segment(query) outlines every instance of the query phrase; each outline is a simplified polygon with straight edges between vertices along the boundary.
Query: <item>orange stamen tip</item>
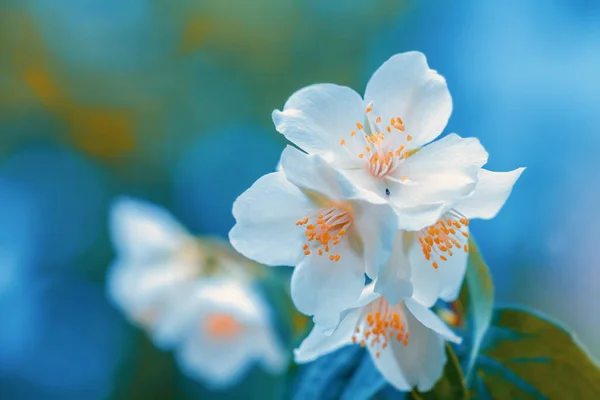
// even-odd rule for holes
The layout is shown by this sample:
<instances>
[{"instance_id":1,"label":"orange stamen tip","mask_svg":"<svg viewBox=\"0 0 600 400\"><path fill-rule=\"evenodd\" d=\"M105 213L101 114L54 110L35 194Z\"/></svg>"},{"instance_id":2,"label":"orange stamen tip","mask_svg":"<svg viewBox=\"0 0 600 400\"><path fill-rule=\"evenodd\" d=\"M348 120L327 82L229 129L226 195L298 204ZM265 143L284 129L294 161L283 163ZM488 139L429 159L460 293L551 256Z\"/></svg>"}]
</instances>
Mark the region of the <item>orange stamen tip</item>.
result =
<instances>
[{"instance_id":1,"label":"orange stamen tip","mask_svg":"<svg viewBox=\"0 0 600 400\"><path fill-rule=\"evenodd\" d=\"M350 134L351 137L353 137L357 134L356 133L355 131L351 131Z\"/></svg>"},{"instance_id":2,"label":"orange stamen tip","mask_svg":"<svg viewBox=\"0 0 600 400\"><path fill-rule=\"evenodd\" d=\"M357 122L356 125L358 130L362 130L363 129L363 125L361 123Z\"/></svg>"},{"instance_id":3,"label":"orange stamen tip","mask_svg":"<svg viewBox=\"0 0 600 400\"><path fill-rule=\"evenodd\" d=\"M304 253L306 255L310 255L311 254L310 250L305 250Z\"/></svg>"},{"instance_id":4,"label":"orange stamen tip","mask_svg":"<svg viewBox=\"0 0 600 400\"><path fill-rule=\"evenodd\" d=\"M438 269L438 265L437 262L433 262L432 265L435 269Z\"/></svg>"},{"instance_id":5,"label":"orange stamen tip","mask_svg":"<svg viewBox=\"0 0 600 400\"><path fill-rule=\"evenodd\" d=\"M345 140L343 139L340 140L340 145L344 146L343 145L345 144Z\"/></svg>"},{"instance_id":6,"label":"orange stamen tip","mask_svg":"<svg viewBox=\"0 0 600 400\"><path fill-rule=\"evenodd\" d=\"M376 119L376 123L380 123L381 121L381 117L378 116Z\"/></svg>"},{"instance_id":7,"label":"orange stamen tip","mask_svg":"<svg viewBox=\"0 0 600 400\"><path fill-rule=\"evenodd\" d=\"M359 158L363 158L364 156L363 152L362 154L361 152L358 156Z\"/></svg>"},{"instance_id":8,"label":"orange stamen tip","mask_svg":"<svg viewBox=\"0 0 600 400\"><path fill-rule=\"evenodd\" d=\"M407 135L407 141L412 141L412 139L413 139L411 135Z\"/></svg>"}]
</instances>

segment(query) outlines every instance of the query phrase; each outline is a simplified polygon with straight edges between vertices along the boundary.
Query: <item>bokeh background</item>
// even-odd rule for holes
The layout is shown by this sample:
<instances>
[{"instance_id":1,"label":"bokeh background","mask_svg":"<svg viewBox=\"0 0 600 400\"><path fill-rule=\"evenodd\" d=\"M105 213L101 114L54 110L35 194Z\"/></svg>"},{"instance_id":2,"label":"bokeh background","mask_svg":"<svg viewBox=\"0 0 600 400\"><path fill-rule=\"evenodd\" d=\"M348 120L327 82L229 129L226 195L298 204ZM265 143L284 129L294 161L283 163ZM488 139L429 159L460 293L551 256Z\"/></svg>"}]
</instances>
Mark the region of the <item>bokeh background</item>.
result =
<instances>
[{"instance_id":1,"label":"bokeh background","mask_svg":"<svg viewBox=\"0 0 600 400\"><path fill-rule=\"evenodd\" d=\"M108 206L115 196L127 194L165 206L193 233L225 236L233 224L230 205L260 175L272 171L286 142L273 128L269 115L296 89L315 82L333 82L350 86L361 92L372 72L397 51L420 50L427 55L430 66L447 77L455 108L447 131L479 138L490 153L489 169L505 171L521 166L528 167L502 212L494 221L474 222L472 228L495 277L498 301L534 306L570 326L596 357L600 357L600 271L597 259L600 193L600 2L589 0L426 1L406 0L60 0L0 0L0 399L145 399L202 398L178 371L170 354L157 350L142 331L130 325L105 297L105 272L114 256L107 225Z\"/></svg>"}]
</instances>

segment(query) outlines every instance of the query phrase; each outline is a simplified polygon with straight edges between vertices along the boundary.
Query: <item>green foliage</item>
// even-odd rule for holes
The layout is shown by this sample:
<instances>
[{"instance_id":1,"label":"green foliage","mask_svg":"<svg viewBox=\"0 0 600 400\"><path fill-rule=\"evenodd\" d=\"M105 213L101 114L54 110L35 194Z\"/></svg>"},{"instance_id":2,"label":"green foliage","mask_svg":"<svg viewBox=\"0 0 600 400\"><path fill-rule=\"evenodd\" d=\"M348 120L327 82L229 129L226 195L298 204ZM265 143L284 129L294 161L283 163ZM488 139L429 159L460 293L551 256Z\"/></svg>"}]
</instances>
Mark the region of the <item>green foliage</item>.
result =
<instances>
[{"instance_id":1,"label":"green foliage","mask_svg":"<svg viewBox=\"0 0 600 400\"><path fill-rule=\"evenodd\" d=\"M556 323L546 318L524 310L502 308L496 310L481 353L478 359L476 371L477 379L483 381L483 387L491 398L548 399L600 399L600 371L576 340L572 334ZM484 393L480 393L480 397L484 397Z\"/></svg>"},{"instance_id":2,"label":"green foliage","mask_svg":"<svg viewBox=\"0 0 600 400\"><path fill-rule=\"evenodd\" d=\"M494 287L491 275L487 266L472 237L469 241L469 254L468 265L464 283L460 293L459 299L455 302L454 306L460 313L460 324L464 326L469 331L465 336L470 345L469 354L464 365L466 380L469 381L471 373L475 364L480 346L486 331L491 321L494 298Z\"/></svg>"}]
</instances>

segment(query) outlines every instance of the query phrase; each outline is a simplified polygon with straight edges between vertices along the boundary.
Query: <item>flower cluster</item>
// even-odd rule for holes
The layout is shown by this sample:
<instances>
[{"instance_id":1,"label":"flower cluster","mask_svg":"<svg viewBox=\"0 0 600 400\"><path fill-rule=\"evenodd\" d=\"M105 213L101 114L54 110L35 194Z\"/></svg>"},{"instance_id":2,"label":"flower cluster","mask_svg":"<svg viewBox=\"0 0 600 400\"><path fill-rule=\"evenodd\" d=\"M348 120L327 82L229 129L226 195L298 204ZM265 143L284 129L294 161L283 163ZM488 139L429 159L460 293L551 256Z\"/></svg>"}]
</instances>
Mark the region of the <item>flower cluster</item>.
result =
<instances>
[{"instance_id":1,"label":"flower cluster","mask_svg":"<svg viewBox=\"0 0 600 400\"><path fill-rule=\"evenodd\" d=\"M307 362L347 344L354 343L367 348L380 372L399 390L429 390L440 377L445 363L444 342L461 340L430 309L438 299L451 301L456 298L465 273L469 248L469 221L475 218L489 219L495 216L505 202L523 169L503 173L484 170L488 154L477 139L450 134L436 140L445 127L452 111L452 101L444 78L429 67L423 53L409 52L393 56L375 72L368 84L363 98L350 88L329 84L318 84L301 89L290 97L282 110L272 112L276 129L297 147L288 146L283 152L278 170L263 177L237 199L233 207L236 224L230 233L231 244L242 254L262 264L295 266L291 282L292 298L298 310L313 317L314 329L295 352L296 362Z\"/></svg>"},{"instance_id":2,"label":"flower cluster","mask_svg":"<svg viewBox=\"0 0 600 400\"><path fill-rule=\"evenodd\" d=\"M175 350L177 361L187 375L201 380L207 386L214 389L225 388L239 382L254 363L260 363L269 371L276 373L282 372L288 364L284 349L273 328L268 304L254 288L250 278L248 262L219 241L206 239L200 241L193 237L166 211L150 204L130 199L120 199L115 202L111 215L111 234L118 255L109 272L107 287L109 297L131 321L146 329L157 346L166 350Z\"/></svg>"}]
</instances>

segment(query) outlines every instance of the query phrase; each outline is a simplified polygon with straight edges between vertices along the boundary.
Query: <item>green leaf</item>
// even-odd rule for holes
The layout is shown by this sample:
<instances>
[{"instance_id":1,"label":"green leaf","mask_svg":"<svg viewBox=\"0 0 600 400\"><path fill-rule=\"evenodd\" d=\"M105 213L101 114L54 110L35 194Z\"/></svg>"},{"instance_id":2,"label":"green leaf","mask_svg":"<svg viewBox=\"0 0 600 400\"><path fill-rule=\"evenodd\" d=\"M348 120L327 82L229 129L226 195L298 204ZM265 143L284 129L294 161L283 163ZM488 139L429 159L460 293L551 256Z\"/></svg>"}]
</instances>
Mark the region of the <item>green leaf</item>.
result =
<instances>
[{"instance_id":1,"label":"green leaf","mask_svg":"<svg viewBox=\"0 0 600 400\"><path fill-rule=\"evenodd\" d=\"M464 346L468 347L468 354L466 358L466 362L463 364L467 383L470 382L471 376L484 335L490 324L492 314L494 299L494 287L491 275L487 266L472 237L469 241L469 257L465 280L461 289L460 295L458 300L452 303L452 307L459 313L459 320L458 324L468 332L464 338Z\"/></svg>"},{"instance_id":2,"label":"green leaf","mask_svg":"<svg viewBox=\"0 0 600 400\"><path fill-rule=\"evenodd\" d=\"M419 392L415 389L408 395L408 399L417 400L428 400L445 399L460 400L469 398L469 393L465 384L465 380L461 369L459 361L450 345L446 343L446 352L448 361L445 366L442 378L436 384L431 391L423 393Z\"/></svg>"},{"instance_id":3,"label":"green leaf","mask_svg":"<svg viewBox=\"0 0 600 400\"><path fill-rule=\"evenodd\" d=\"M574 337L565 329L549 319L523 310L505 308L496 310L481 353L477 363L476 373L479 385L478 398L486 398L486 393L490 398L525 399L600 399L600 371Z\"/></svg>"}]
</instances>

